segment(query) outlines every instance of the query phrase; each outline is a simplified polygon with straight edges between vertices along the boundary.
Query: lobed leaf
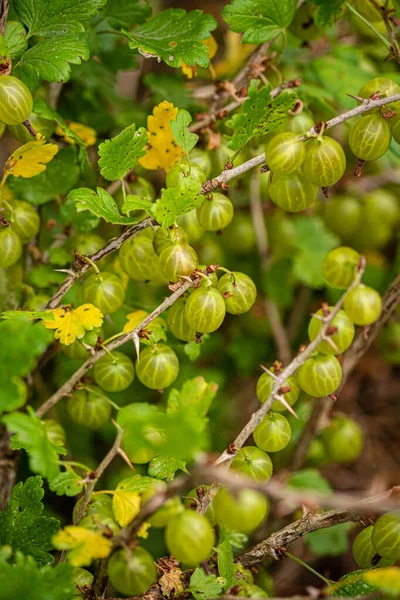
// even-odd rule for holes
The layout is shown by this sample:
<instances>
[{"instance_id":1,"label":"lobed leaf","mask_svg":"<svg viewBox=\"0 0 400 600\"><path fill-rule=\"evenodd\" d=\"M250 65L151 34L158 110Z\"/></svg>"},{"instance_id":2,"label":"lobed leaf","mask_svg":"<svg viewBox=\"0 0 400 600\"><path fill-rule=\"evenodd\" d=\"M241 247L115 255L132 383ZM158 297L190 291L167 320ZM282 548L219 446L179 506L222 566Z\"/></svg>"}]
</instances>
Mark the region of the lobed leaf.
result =
<instances>
[{"instance_id":1,"label":"lobed leaf","mask_svg":"<svg viewBox=\"0 0 400 600\"><path fill-rule=\"evenodd\" d=\"M141 127L137 131L134 123L126 128L117 136L99 145L98 151L100 158L98 162L103 177L109 181L121 179L133 168L137 165L138 159L146 154L145 146L147 142L147 133L145 129Z\"/></svg>"},{"instance_id":2,"label":"lobed leaf","mask_svg":"<svg viewBox=\"0 0 400 600\"><path fill-rule=\"evenodd\" d=\"M60 550L68 550L68 562L75 567L80 567L90 565L94 559L106 558L111 552L112 548L112 544L110 540L95 532L86 528L77 526L67 526L53 537L53 542L55 547Z\"/></svg>"}]
</instances>

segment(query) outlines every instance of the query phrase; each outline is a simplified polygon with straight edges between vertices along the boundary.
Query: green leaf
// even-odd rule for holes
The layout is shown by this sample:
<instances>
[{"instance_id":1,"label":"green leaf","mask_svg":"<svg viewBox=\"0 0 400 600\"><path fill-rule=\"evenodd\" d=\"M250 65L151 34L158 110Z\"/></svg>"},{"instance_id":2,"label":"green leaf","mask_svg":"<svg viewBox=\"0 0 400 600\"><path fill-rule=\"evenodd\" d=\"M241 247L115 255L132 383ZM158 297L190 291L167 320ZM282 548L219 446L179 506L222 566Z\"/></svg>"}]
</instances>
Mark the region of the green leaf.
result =
<instances>
[{"instance_id":1,"label":"green leaf","mask_svg":"<svg viewBox=\"0 0 400 600\"><path fill-rule=\"evenodd\" d=\"M18 197L36 205L41 205L66 194L78 183L80 174L77 156L76 147L70 146L60 150L48 165L45 171L29 179L9 177L9 185Z\"/></svg>"},{"instance_id":2,"label":"green leaf","mask_svg":"<svg viewBox=\"0 0 400 600\"><path fill-rule=\"evenodd\" d=\"M82 483L78 483L83 479L68 465L66 465L66 470L60 474L50 482L49 486L51 491L55 492L59 496L65 495L68 496L75 496L82 492Z\"/></svg>"},{"instance_id":3,"label":"green leaf","mask_svg":"<svg viewBox=\"0 0 400 600\"><path fill-rule=\"evenodd\" d=\"M197 134L190 132L188 126L191 122L192 118L189 112L184 109L180 109L177 115L176 120L170 122L171 129L174 136L175 140L182 149L186 151L187 155L194 148L199 138Z\"/></svg>"},{"instance_id":4,"label":"green leaf","mask_svg":"<svg viewBox=\"0 0 400 600\"><path fill-rule=\"evenodd\" d=\"M349 523L342 523L331 527L311 532L306 536L305 541L314 554L320 557L327 556L339 556L345 553L349 547L348 535Z\"/></svg>"},{"instance_id":5,"label":"green leaf","mask_svg":"<svg viewBox=\"0 0 400 600\"><path fill-rule=\"evenodd\" d=\"M377 589L375 586L371 585L365 581L365 575L376 570L374 569L369 569L367 570L359 570L349 573L344 576L337 582L332 584L329 589L329 595L335 597L359 597L373 593Z\"/></svg>"},{"instance_id":6,"label":"green leaf","mask_svg":"<svg viewBox=\"0 0 400 600\"><path fill-rule=\"evenodd\" d=\"M27 27L29 31L29 38L33 35L46 37L50 37L54 35L61 35L74 34L85 31L82 23L88 21L97 14L98 11L105 2L105 0L50 0L13 0L13 6L18 16Z\"/></svg>"},{"instance_id":7,"label":"green leaf","mask_svg":"<svg viewBox=\"0 0 400 600\"><path fill-rule=\"evenodd\" d=\"M318 8L315 13L314 18L315 24L319 27L324 27L328 25L337 18L340 13L341 9L344 4L345 0L311 0L313 4L317 6Z\"/></svg>"},{"instance_id":8,"label":"green leaf","mask_svg":"<svg viewBox=\"0 0 400 600\"><path fill-rule=\"evenodd\" d=\"M122 179L131 169L137 165L138 159L146 154L145 148L147 141L147 131L142 127L137 130L134 123L125 129L117 136L99 145L98 153L101 158L98 162L101 169L102 176L109 181L114 181L118 179Z\"/></svg>"},{"instance_id":9,"label":"green leaf","mask_svg":"<svg viewBox=\"0 0 400 600\"><path fill-rule=\"evenodd\" d=\"M161 196L153 206L153 215L161 226L167 228L174 224L178 216L188 212L200 206L204 200L204 196L199 195L201 188L201 183L191 178L187 178L182 180L179 187L173 188L162 189Z\"/></svg>"},{"instance_id":10,"label":"green leaf","mask_svg":"<svg viewBox=\"0 0 400 600\"><path fill-rule=\"evenodd\" d=\"M10 58L14 60L27 50L28 46L27 36L26 31L21 23L12 21L8 21L6 25L5 38L6 43L9 51Z\"/></svg>"},{"instance_id":11,"label":"green leaf","mask_svg":"<svg viewBox=\"0 0 400 600\"><path fill-rule=\"evenodd\" d=\"M57 111L52 108L41 98L34 99L33 111L38 115L46 119L55 121L57 124L66 135L72 139L75 143L84 148L86 148L85 144L67 124L64 119Z\"/></svg>"},{"instance_id":12,"label":"green leaf","mask_svg":"<svg viewBox=\"0 0 400 600\"><path fill-rule=\"evenodd\" d=\"M291 476L286 484L291 488L305 490L309 490L322 493L329 493L333 491L329 483L321 474L318 470L309 468L311 469L303 469L298 471Z\"/></svg>"},{"instance_id":13,"label":"green leaf","mask_svg":"<svg viewBox=\"0 0 400 600\"><path fill-rule=\"evenodd\" d=\"M293 273L299 281L310 287L317 288L322 288L325 284L322 274L322 262L329 251L341 244L340 240L332 233L328 230L320 217L316 216L297 216L292 221L296 231L293 242L297 250L294 257Z\"/></svg>"},{"instance_id":14,"label":"green leaf","mask_svg":"<svg viewBox=\"0 0 400 600\"><path fill-rule=\"evenodd\" d=\"M32 556L39 564L47 564L53 562L53 557L48 552L54 548L51 541L53 536L61 526L56 518L48 518L42 515L44 506L41 501L44 495L44 491L42 487L42 480L40 476L28 478L25 483L21 482L14 487L7 509L0 513L0 545L10 545L14 551L20 550L23 554Z\"/></svg>"},{"instance_id":15,"label":"green leaf","mask_svg":"<svg viewBox=\"0 0 400 600\"><path fill-rule=\"evenodd\" d=\"M32 559L18 556L16 560L9 564L7 563L1 565L0 574L0 600L71 600L77 598L76 593L76 588L73 582L73 570L70 565L63 563L58 563L55 567L51 566L38 567Z\"/></svg>"},{"instance_id":16,"label":"green leaf","mask_svg":"<svg viewBox=\"0 0 400 600\"><path fill-rule=\"evenodd\" d=\"M100 224L101 220L100 218L88 211L78 212L74 201L68 196L64 201L60 209L60 215L62 216L64 223L74 225L80 232L88 232L93 230ZM49 255L50 253L50 261L53 264L67 264L71 259L71 253L66 248L62 247L63 248L50 248ZM54 261L52 260L55 250L62 251L65 256L64 262Z\"/></svg>"},{"instance_id":17,"label":"green leaf","mask_svg":"<svg viewBox=\"0 0 400 600\"><path fill-rule=\"evenodd\" d=\"M213 382L209 383L201 376L185 381L180 392L174 389L170 394L168 399L167 408L167 412L175 412L182 411L189 412L194 415L206 416L218 389L218 385Z\"/></svg>"},{"instance_id":18,"label":"green leaf","mask_svg":"<svg viewBox=\"0 0 400 600\"><path fill-rule=\"evenodd\" d=\"M295 281L292 273L293 271L293 262L292 258L284 257L276 257L278 258L272 259L268 267L268 271L264 281L265 290L269 298L277 303L278 306L284 308L290 308L293 300L293 294Z\"/></svg>"},{"instance_id":19,"label":"green leaf","mask_svg":"<svg viewBox=\"0 0 400 600\"><path fill-rule=\"evenodd\" d=\"M164 479L167 481L173 481L176 471L181 470L186 473L188 473L186 466L186 462L179 459L163 455L159 455L150 461L148 472L149 476L154 477L158 479Z\"/></svg>"},{"instance_id":20,"label":"green leaf","mask_svg":"<svg viewBox=\"0 0 400 600\"><path fill-rule=\"evenodd\" d=\"M108 0L102 14L111 25L124 26L143 23L151 15L152 10L148 3L148 0Z\"/></svg>"},{"instance_id":21,"label":"green leaf","mask_svg":"<svg viewBox=\"0 0 400 600\"><path fill-rule=\"evenodd\" d=\"M393 3L394 3L395 11L396 16L400 17L400 0L394 0Z\"/></svg>"},{"instance_id":22,"label":"green leaf","mask_svg":"<svg viewBox=\"0 0 400 600\"><path fill-rule=\"evenodd\" d=\"M156 479L147 476L143 476L136 474L129 477L122 479L118 484L118 489L134 493L142 494L157 483Z\"/></svg>"},{"instance_id":23,"label":"green leaf","mask_svg":"<svg viewBox=\"0 0 400 600\"><path fill-rule=\"evenodd\" d=\"M103 188L97 187L97 192L88 188L78 188L69 192L68 197L74 201L78 212L89 210L95 215L102 218L109 223L126 225L137 222L135 218L121 215L119 211L116 203L112 196Z\"/></svg>"},{"instance_id":24,"label":"green leaf","mask_svg":"<svg viewBox=\"0 0 400 600\"><path fill-rule=\"evenodd\" d=\"M130 48L137 48L146 55L158 56L167 64L172 67L179 67L182 61L190 65L198 65L208 68L209 62L207 47L200 42L210 37L211 33L217 26L215 19L210 15L205 14L200 10L195 10L188 12L180 8L170 8L159 13L149 20L136 28L131 33L121 30L128 37Z\"/></svg>"},{"instance_id":25,"label":"green leaf","mask_svg":"<svg viewBox=\"0 0 400 600\"><path fill-rule=\"evenodd\" d=\"M193 361L197 360L200 356L201 352L201 344L197 343L197 342L193 340L191 341L190 341L184 345L184 351L187 356L188 356L189 360Z\"/></svg>"},{"instance_id":26,"label":"green leaf","mask_svg":"<svg viewBox=\"0 0 400 600\"><path fill-rule=\"evenodd\" d=\"M15 376L11 376L5 372L0 374L0 387L1 391L0 400L0 412L8 412L16 410L24 405L28 396L27 386L22 378Z\"/></svg>"},{"instance_id":27,"label":"green leaf","mask_svg":"<svg viewBox=\"0 0 400 600\"><path fill-rule=\"evenodd\" d=\"M2 367L1 371L14 375L23 377L29 374L35 367L37 358L44 352L53 337L49 331L44 327L42 323L31 323L25 315L25 311L10 311L2 315L15 315L19 319L5 320L0 323L0 340L7 340L7 343L0 343L0 363Z\"/></svg>"},{"instance_id":28,"label":"green leaf","mask_svg":"<svg viewBox=\"0 0 400 600\"><path fill-rule=\"evenodd\" d=\"M15 412L4 416L2 420L13 435L11 443L13 449L25 449L28 455L30 469L34 472L39 474L51 481L59 474L60 469L59 464L59 454L66 454L66 450L61 446L52 443L48 437L46 428L42 421L38 418L32 408L28 405L27 409L28 413Z\"/></svg>"},{"instance_id":29,"label":"green leaf","mask_svg":"<svg viewBox=\"0 0 400 600\"><path fill-rule=\"evenodd\" d=\"M220 540L224 540L228 541L232 548L239 550L243 549L246 545L248 541L249 537L245 534L240 532L235 531L226 529L220 526Z\"/></svg>"},{"instance_id":30,"label":"green leaf","mask_svg":"<svg viewBox=\"0 0 400 600\"><path fill-rule=\"evenodd\" d=\"M44 265L42 264L32 269L32 270L29 274L29 280L31 284L35 287L42 289L50 287L53 285L59 285L65 280L65 274L55 271L54 268L49 265Z\"/></svg>"},{"instance_id":31,"label":"green leaf","mask_svg":"<svg viewBox=\"0 0 400 600\"><path fill-rule=\"evenodd\" d=\"M221 543L220 543L216 549L218 557L218 571L221 577L223 577L226 583L225 582L224 590L228 589L234 585L236 581L236 567L233 558L233 553L232 548L230 544L226 539Z\"/></svg>"},{"instance_id":32,"label":"green leaf","mask_svg":"<svg viewBox=\"0 0 400 600\"><path fill-rule=\"evenodd\" d=\"M142 402L139 403L133 403L125 406L118 411L117 422L123 429L124 433L122 443L122 448L129 448L129 455L141 452L153 452L153 457L156 452L155 444L151 443L156 436L145 435L153 428L158 432L160 428L156 422L159 411L157 406Z\"/></svg>"},{"instance_id":33,"label":"green leaf","mask_svg":"<svg viewBox=\"0 0 400 600\"><path fill-rule=\"evenodd\" d=\"M266 42L272 39L289 26L295 14L297 6L297 0L233 0L230 4L224 7L222 11L222 16L225 22L230 25L232 30L239 33L243 32L242 43L259 44Z\"/></svg>"},{"instance_id":34,"label":"green leaf","mask_svg":"<svg viewBox=\"0 0 400 600\"><path fill-rule=\"evenodd\" d=\"M218 581L216 576L212 574L206 574L202 568L196 568L190 579L189 586L189 590L193 595L196 600L206 600L215 598L223 591L223 586Z\"/></svg>"},{"instance_id":35,"label":"green leaf","mask_svg":"<svg viewBox=\"0 0 400 600\"><path fill-rule=\"evenodd\" d=\"M60 36L42 41L32 47L23 54L21 59L14 68L20 78L31 88L36 88L40 80L43 79L48 82L65 82L69 79L71 70L69 63L76 64L80 64L82 60L88 60L89 56L89 50L85 43L77 37L69 36Z\"/></svg>"},{"instance_id":36,"label":"green leaf","mask_svg":"<svg viewBox=\"0 0 400 600\"><path fill-rule=\"evenodd\" d=\"M270 94L270 86L265 86L259 89L257 80L252 80L248 90L249 98L243 102L240 113L233 116L226 124L235 130L230 141L229 146L232 150L239 151L245 147L245 146L252 137L272 132L278 128L288 116L288 111L292 109L298 97L295 92L287 90L272 100Z\"/></svg>"},{"instance_id":37,"label":"green leaf","mask_svg":"<svg viewBox=\"0 0 400 600\"><path fill-rule=\"evenodd\" d=\"M127 216L131 211L140 210L144 210L150 214L153 206L153 202L144 198L140 198L139 196L135 195L127 195L126 200L121 207L121 212Z\"/></svg>"}]
</instances>

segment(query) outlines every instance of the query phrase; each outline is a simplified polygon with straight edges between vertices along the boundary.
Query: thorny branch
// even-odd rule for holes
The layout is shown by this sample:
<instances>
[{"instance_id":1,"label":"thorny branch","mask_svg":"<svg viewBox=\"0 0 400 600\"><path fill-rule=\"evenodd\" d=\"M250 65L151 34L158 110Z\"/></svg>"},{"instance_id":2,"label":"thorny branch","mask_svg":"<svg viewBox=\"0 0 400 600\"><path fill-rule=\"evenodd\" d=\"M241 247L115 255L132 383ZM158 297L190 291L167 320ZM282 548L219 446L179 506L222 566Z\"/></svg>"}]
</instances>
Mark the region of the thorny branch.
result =
<instances>
[{"instance_id":1,"label":"thorny branch","mask_svg":"<svg viewBox=\"0 0 400 600\"><path fill-rule=\"evenodd\" d=\"M391 47L391 55L400 65L400 50L392 24L390 18L390 14L389 10L385 7L380 6L376 0L369 0L374 7L381 15L385 25L388 37Z\"/></svg>"}]
</instances>

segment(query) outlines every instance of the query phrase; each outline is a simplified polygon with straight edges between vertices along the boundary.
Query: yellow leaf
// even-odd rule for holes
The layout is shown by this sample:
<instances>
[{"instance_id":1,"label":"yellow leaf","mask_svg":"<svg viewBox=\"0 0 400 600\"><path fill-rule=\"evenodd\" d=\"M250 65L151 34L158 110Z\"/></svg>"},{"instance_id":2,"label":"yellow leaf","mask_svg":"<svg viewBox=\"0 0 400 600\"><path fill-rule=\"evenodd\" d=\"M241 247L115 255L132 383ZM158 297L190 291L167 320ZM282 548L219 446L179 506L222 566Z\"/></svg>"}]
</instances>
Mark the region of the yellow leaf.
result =
<instances>
[{"instance_id":1,"label":"yellow leaf","mask_svg":"<svg viewBox=\"0 0 400 600\"><path fill-rule=\"evenodd\" d=\"M45 164L51 161L54 156L58 151L58 147L54 144L46 144L44 139L41 140L31 141L17 149L6 161L4 173L6 177L11 174L17 177L21 176L25 178L29 178L38 175L46 169Z\"/></svg>"},{"instance_id":2,"label":"yellow leaf","mask_svg":"<svg viewBox=\"0 0 400 600\"><path fill-rule=\"evenodd\" d=\"M119 490L118 487L113 495L112 504L114 515L118 523L121 527L125 527L127 525L136 517L140 510L141 498L137 492L132 492L124 490Z\"/></svg>"},{"instance_id":3,"label":"yellow leaf","mask_svg":"<svg viewBox=\"0 0 400 600\"><path fill-rule=\"evenodd\" d=\"M97 139L97 135L96 130L92 128L78 122L70 122L66 121L68 126L81 140L86 146L91 146L95 144ZM59 125L54 132L59 136L64 138L65 142L72 144L77 143L63 131Z\"/></svg>"},{"instance_id":4,"label":"yellow leaf","mask_svg":"<svg viewBox=\"0 0 400 600\"><path fill-rule=\"evenodd\" d=\"M395 592L400 593L400 567L388 567L369 571L365 573L364 578L367 583L373 586L375 586L384 591L392 594Z\"/></svg>"},{"instance_id":5,"label":"yellow leaf","mask_svg":"<svg viewBox=\"0 0 400 600\"><path fill-rule=\"evenodd\" d=\"M147 539L149 534L148 535L148 530L151 526L152 525L148 522L144 522L141 526L137 532L137 536L144 539Z\"/></svg>"},{"instance_id":6,"label":"yellow leaf","mask_svg":"<svg viewBox=\"0 0 400 600\"><path fill-rule=\"evenodd\" d=\"M167 101L163 101L153 109L153 115L149 115L147 121L148 132L147 130L149 143L147 147L146 155L138 160L139 164L147 169L151 170L162 169L167 170L173 166L185 153L175 141L170 125L170 121L176 119L178 109L171 103Z\"/></svg>"},{"instance_id":7,"label":"yellow leaf","mask_svg":"<svg viewBox=\"0 0 400 600\"><path fill-rule=\"evenodd\" d=\"M127 315L128 322L124 325L123 332L128 333L134 329L150 314L143 310L137 310ZM160 327L166 329L166 322L161 317L157 317L144 328L148 331L151 331L155 328Z\"/></svg>"},{"instance_id":8,"label":"yellow leaf","mask_svg":"<svg viewBox=\"0 0 400 600\"><path fill-rule=\"evenodd\" d=\"M214 57L218 49L218 45L214 37L211 36L205 40L200 41L207 47L209 59L211 60ZM180 66L183 73L191 80L197 73L197 69L196 65L188 65L182 61L181 62Z\"/></svg>"},{"instance_id":9,"label":"yellow leaf","mask_svg":"<svg viewBox=\"0 0 400 600\"><path fill-rule=\"evenodd\" d=\"M46 321L44 324L46 328L56 330L54 335L55 339L59 339L62 344L67 345L72 344L75 340L83 337L85 332L101 326L103 322L103 313L92 304L84 304L74 310L68 310L61 308L53 311L54 317L54 321Z\"/></svg>"},{"instance_id":10,"label":"yellow leaf","mask_svg":"<svg viewBox=\"0 0 400 600\"><path fill-rule=\"evenodd\" d=\"M111 552L112 548L112 544L110 540L95 532L86 528L77 526L67 526L53 537L53 542L55 547L60 550L68 550L68 561L76 567L89 566L94 559L106 558Z\"/></svg>"}]
</instances>

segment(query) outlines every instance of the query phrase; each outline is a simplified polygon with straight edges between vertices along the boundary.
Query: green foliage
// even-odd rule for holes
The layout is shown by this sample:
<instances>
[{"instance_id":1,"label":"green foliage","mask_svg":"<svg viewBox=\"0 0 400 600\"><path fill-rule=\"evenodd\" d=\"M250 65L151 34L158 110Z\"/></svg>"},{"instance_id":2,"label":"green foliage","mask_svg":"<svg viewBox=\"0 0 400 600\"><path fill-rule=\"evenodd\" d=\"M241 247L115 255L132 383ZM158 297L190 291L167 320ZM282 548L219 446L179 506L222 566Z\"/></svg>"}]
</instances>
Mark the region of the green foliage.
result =
<instances>
[{"instance_id":1,"label":"green foliage","mask_svg":"<svg viewBox=\"0 0 400 600\"><path fill-rule=\"evenodd\" d=\"M188 126L191 122L192 118L189 112L183 109L179 109L178 113L175 121L171 121L170 125L175 139L179 146L188 153L193 149L197 142L199 138L198 134L190 133Z\"/></svg>"},{"instance_id":2,"label":"green foliage","mask_svg":"<svg viewBox=\"0 0 400 600\"><path fill-rule=\"evenodd\" d=\"M348 537L349 523L342 523L331 527L311 532L307 536L305 540L308 546L316 556L324 557L325 556L339 556L345 553L348 549L349 545Z\"/></svg>"},{"instance_id":3,"label":"green foliage","mask_svg":"<svg viewBox=\"0 0 400 600\"><path fill-rule=\"evenodd\" d=\"M186 466L186 462L182 460L162 455L160 455L151 460L149 464L148 472L149 476L168 481L172 481L175 475L178 470L188 473Z\"/></svg>"},{"instance_id":4,"label":"green foliage","mask_svg":"<svg viewBox=\"0 0 400 600\"><path fill-rule=\"evenodd\" d=\"M66 470L55 477L50 483L50 487L51 491L55 492L59 496L65 495L68 496L76 496L82 492L82 477L77 474L68 464Z\"/></svg>"},{"instance_id":5,"label":"green foliage","mask_svg":"<svg viewBox=\"0 0 400 600\"><path fill-rule=\"evenodd\" d=\"M313 4L317 5L318 8L315 14L315 22L319 27L323 27L329 25L340 13L340 11L344 4L344 0L312 0Z\"/></svg>"},{"instance_id":6,"label":"green foliage","mask_svg":"<svg viewBox=\"0 0 400 600\"><path fill-rule=\"evenodd\" d=\"M298 489L311 490L320 493L330 493L332 489L329 483L321 474L318 470L314 469L304 469L298 471L292 475L288 481L288 486Z\"/></svg>"},{"instance_id":7,"label":"green foliage","mask_svg":"<svg viewBox=\"0 0 400 600\"><path fill-rule=\"evenodd\" d=\"M298 96L293 91L287 91L272 100L270 96L271 89L268 85L258 89L258 82L252 79L248 92L249 98L242 103L242 112L234 115L231 119L227 121L227 125L235 130L230 142L229 147L234 150L239 151L247 144L250 139L258 135L269 133L277 129L283 122L287 116L289 111L294 105Z\"/></svg>"},{"instance_id":8,"label":"green foliage","mask_svg":"<svg viewBox=\"0 0 400 600\"><path fill-rule=\"evenodd\" d=\"M156 201L152 212L157 221L165 228L171 226L176 221L177 217L199 207L204 200L204 196L199 195L201 188L201 183L193 178L188 178L183 180L180 187L163 189L161 194L161 198Z\"/></svg>"},{"instance_id":9,"label":"green foliage","mask_svg":"<svg viewBox=\"0 0 400 600\"><path fill-rule=\"evenodd\" d=\"M14 60L27 50L28 44L26 32L22 24L18 22L8 21L6 27L5 36L5 40L9 53L10 58Z\"/></svg>"},{"instance_id":10,"label":"green foliage","mask_svg":"<svg viewBox=\"0 0 400 600\"><path fill-rule=\"evenodd\" d=\"M58 519L42 516L44 506L41 501L44 495L41 476L29 477L24 483L20 482L14 487L12 495L6 510L0 513L0 545L11 545L14 552L19 551L27 556L31 556L41 565L52 563L53 557L49 553L53 548L52 537L58 530L60 526ZM4 586L0 586L0 598ZM4 572L0 568L0 573Z\"/></svg>"},{"instance_id":11,"label":"green foliage","mask_svg":"<svg viewBox=\"0 0 400 600\"><path fill-rule=\"evenodd\" d=\"M116 203L112 196L103 188L97 187L96 191L86 188L78 188L73 190L69 193L68 198L75 202L76 208L78 212L89 210L95 215L102 218L109 223L129 225L136 222L136 219L121 215L119 211Z\"/></svg>"},{"instance_id":12,"label":"green foliage","mask_svg":"<svg viewBox=\"0 0 400 600\"><path fill-rule=\"evenodd\" d=\"M126 27L127 25L140 24L144 22L151 14L151 8L149 5L148 0L131 0L128 2L125 0L108 0L107 3L102 12L102 16L113 26L121 26Z\"/></svg>"},{"instance_id":13,"label":"green foliage","mask_svg":"<svg viewBox=\"0 0 400 600\"><path fill-rule=\"evenodd\" d=\"M147 134L145 128L140 128L136 131L135 123L126 128L117 136L99 145L98 151L100 158L98 162L102 176L109 181L121 179L132 169L137 165L138 158L144 156L145 152L145 146L147 142Z\"/></svg>"},{"instance_id":14,"label":"green foliage","mask_svg":"<svg viewBox=\"0 0 400 600\"><path fill-rule=\"evenodd\" d=\"M226 539L221 543L220 543L216 549L218 558L217 562L219 575L224 579L224 589L228 589L234 585L236 581L236 566L233 560L233 553L232 548L230 544Z\"/></svg>"},{"instance_id":15,"label":"green foliage","mask_svg":"<svg viewBox=\"0 0 400 600\"><path fill-rule=\"evenodd\" d=\"M163 11L135 29L132 33L122 30L127 37L131 48L138 48L145 55L159 56L166 64L172 67L179 67L182 61L190 65L199 65L206 68L209 63L207 49L201 41L208 38L217 25L215 19L199 10L187 12L183 9L177 8L172 8Z\"/></svg>"},{"instance_id":16,"label":"green foliage","mask_svg":"<svg viewBox=\"0 0 400 600\"><path fill-rule=\"evenodd\" d=\"M214 598L220 594L223 589L223 585L218 580L216 576L211 574L206 574L202 568L196 568L190 579L189 586L189 590L196 600L206 600Z\"/></svg>"},{"instance_id":17,"label":"green foliage","mask_svg":"<svg viewBox=\"0 0 400 600\"><path fill-rule=\"evenodd\" d=\"M243 32L242 43L260 44L271 40L284 30L291 22L295 13L297 5L297 0L282 0L278 2L274 0L233 0L230 4L224 7L222 15L226 23L228 23L233 31L239 32Z\"/></svg>"}]
</instances>

